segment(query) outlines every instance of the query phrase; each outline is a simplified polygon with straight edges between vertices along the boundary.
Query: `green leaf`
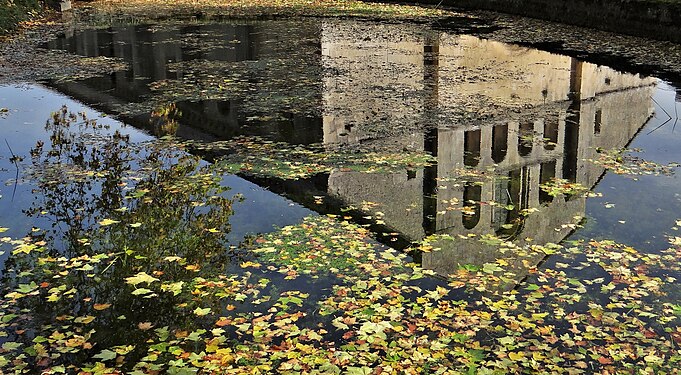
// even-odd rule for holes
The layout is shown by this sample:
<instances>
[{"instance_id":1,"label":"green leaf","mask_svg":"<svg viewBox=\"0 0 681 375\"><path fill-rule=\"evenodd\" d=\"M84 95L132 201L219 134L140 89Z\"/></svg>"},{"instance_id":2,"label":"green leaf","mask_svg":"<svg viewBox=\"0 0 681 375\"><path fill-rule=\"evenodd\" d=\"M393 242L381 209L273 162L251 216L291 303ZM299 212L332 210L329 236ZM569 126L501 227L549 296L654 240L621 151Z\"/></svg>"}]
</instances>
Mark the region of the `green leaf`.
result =
<instances>
[{"instance_id":1,"label":"green leaf","mask_svg":"<svg viewBox=\"0 0 681 375\"><path fill-rule=\"evenodd\" d=\"M7 323L13 319L18 315L14 314L6 314L1 317L0 320L3 323Z\"/></svg>"},{"instance_id":2,"label":"green leaf","mask_svg":"<svg viewBox=\"0 0 681 375\"><path fill-rule=\"evenodd\" d=\"M513 345L515 342L516 341L514 337L510 336L506 336L498 339L498 340L501 345L508 346Z\"/></svg>"},{"instance_id":3,"label":"green leaf","mask_svg":"<svg viewBox=\"0 0 681 375\"><path fill-rule=\"evenodd\" d=\"M496 264L494 263L485 263L483 266L482 271L486 273L491 274L495 272L499 272L504 270Z\"/></svg>"},{"instance_id":4,"label":"green leaf","mask_svg":"<svg viewBox=\"0 0 681 375\"><path fill-rule=\"evenodd\" d=\"M94 358L100 359L104 361L110 360L116 358L117 354L113 351L106 349L105 349L93 357Z\"/></svg>"},{"instance_id":5,"label":"green leaf","mask_svg":"<svg viewBox=\"0 0 681 375\"><path fill-rule=\"evenodd\" d=\"M184 283L182 280L178 282L162 284L161 286L161 290L165 292L172 292L174 296L176 296L182 292L183 287Z\"/></svg>"},{"instance_id":6,"label":"green leaf","mask_svg":"<svg viewBox=\"0 0 681 375\"><path fill-rule=\"evenodd\" d=\"M25 294L31 293L33 290L37 289L38 285L34 282L29 283L31 284L19 284L18 288L17 289L18 292Z\"/></svg>"},{"instance_id":7,"label":"green leaf","mask_svg":"<svg viewBox=\"0 0 681 375\"><path fill-rule=\"evenodd\" d=\"M18 349L22 344L23 343L11 342L6 342L2 344L2 349L7 350L5 351L10 351Z\"/></svg>"},{"instance_id":8,"label":"green leaf","mask_svg":"<svg viewBox=\"0 0 681 375\"><path fill-rule=\"evenodd\" d=\"M344 374L351 375L368 375L372 373L372 369L368 367L364 366L362 367L348 367L346 373Z\"/></svg>"}]
</instances>

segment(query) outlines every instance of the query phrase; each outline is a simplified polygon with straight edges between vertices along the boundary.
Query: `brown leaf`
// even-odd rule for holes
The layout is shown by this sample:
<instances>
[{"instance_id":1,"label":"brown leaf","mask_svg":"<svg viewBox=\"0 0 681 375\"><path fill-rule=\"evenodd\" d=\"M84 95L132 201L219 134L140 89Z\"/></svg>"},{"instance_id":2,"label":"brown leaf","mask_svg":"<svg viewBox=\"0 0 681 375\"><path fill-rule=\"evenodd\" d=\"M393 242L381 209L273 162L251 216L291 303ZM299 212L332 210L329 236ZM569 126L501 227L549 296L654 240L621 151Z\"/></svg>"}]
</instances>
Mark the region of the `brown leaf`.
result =
<instances>
[{"instance_id":1,"label":"brown leaf","mask_svg":"<svg viewBox=\"0 0 681 375\"><path fill-rule=\"evenodd\" d=\"M153 326L154 325L150 322L142 322L138 324L138 328L141 330L145 331L151 329Z\"/></svg>"},{"instance_id":2,"label":"brown leaf","mask_svg":"<svg viewBox=\"0 0 681 375\"><path fill-rule=\"evenodd\" d=\"M614 363L613 362L612 359L601 356L601 357L598 358L598 362L603 365L610 364Z\"/></svg>"}]
</instances>

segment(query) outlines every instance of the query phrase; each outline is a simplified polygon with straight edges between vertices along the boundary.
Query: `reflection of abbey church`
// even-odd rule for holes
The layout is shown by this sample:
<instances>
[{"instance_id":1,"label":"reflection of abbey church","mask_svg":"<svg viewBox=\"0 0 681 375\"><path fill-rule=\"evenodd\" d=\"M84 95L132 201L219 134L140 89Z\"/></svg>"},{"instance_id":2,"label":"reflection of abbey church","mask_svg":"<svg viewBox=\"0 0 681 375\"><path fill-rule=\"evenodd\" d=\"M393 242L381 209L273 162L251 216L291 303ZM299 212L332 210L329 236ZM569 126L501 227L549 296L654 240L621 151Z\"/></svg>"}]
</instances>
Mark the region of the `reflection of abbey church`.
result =
<instances>
[{"instance_id":1,"label":"reflection of abbey church","mask_svg":"<svg viewBox=\"0 0 681 375\"><path fill-rule=\"evenodd\" d=\"M585 213L585 198L552 197L539 189L539 185L553 178L566 179L592 188L604 170L584 160L595 157L597 149L624 148L653 113L652 98L655 80L622 73L567 57L467 36L440 34L406 34L397 26L381 25L357 34L334 25L324 29L322 39L323 61L343 74L325 77L324 105L331 109L323 118L325 142L344 143L372 142L376 133L372 127L363 128L362 121L373 116L384 117L387 121L421 123L432 113L440 114L436 130L415 133L403 132L388 140L398 145L429 151L437 155L437 166L425 171L375 175L336 171L329 176L329 192L353 205L366 201L378 203L386 224L416 241L431 233L462 234L494 234L530 238L539 243L559 242L571 229L562 225ZM446 250L423 255L424 266L443 272L452 271L459 264L478 264L495 260L495 252L476 242L441 244ZM480 184L452 184L453 172L464 167L486 169L493 167L494 173ZM473 206L468 214L451 209L452 202ZM524 221L519 220L519 209L540 208ZM408 106L404 106L399 92L426 94L408 96ZM501 207L510 204L516 208L510 211ZM396 97L386 98L386 92L392 92ZM470 111L470 123L464 121ZM340 108L352 108L345 113Z\"/></svg>"},{"instance_id":2,"label":"reflection of abbey church","mask_svg":"<svg viewBox=\"0 0 681 375\"><path fill-rule=\"evenodd\" d=\"M361 207L361 202L375 202L385 224L413 242L433 233L462 234L491 234L543 242L560 242L571 229L560 226L585 213L584 198L551 197L539 189L539 185L556 177L594 187L604 170L584 160L595 157L596 149L624 148L652 115L652 96L655 81L538 50L410 26L334 20L311 20L296 28L256 22L240 25L194 25L156 30L139 26L80 32L47 45L84 55L119 57L129 62L129 70L74 82L52 83L57 89L108 112L112 105L141 102L154 95L151 86L158 81L179 80L196 73L191 62L218 62L225 74L244 71L241 80L251 86L225 99L186 100L175 103L182 114L177 136L205 140L228 139L238 135L257 135L293 143L326 143L390 147L395 150L427 151L437 156L437 165L423 170L386 174L370 174L336 171L310 182L296 182L281 188L299 196L326 193L345 206ZM460 264L489 262L496 257L494 250L467 240L465 244L449 243L445 251L423 255L424 266L446 273ZM451 181L462 168L492 169L480 184ZM273 97L280 103L261 112L273 114L273 120L249 112L255 102ZM296 112L288 100L307 94L295 104L306 103L317 108L316 114ZM132 125L149 128L149 114L124 118ZM538 207L539 211L520 221L519 210ZM224 78L209 68L201 73ZM275 91L290 84L290 92ZM309 89L302 94L297 87Z\"/></svg>"}]
</instances>

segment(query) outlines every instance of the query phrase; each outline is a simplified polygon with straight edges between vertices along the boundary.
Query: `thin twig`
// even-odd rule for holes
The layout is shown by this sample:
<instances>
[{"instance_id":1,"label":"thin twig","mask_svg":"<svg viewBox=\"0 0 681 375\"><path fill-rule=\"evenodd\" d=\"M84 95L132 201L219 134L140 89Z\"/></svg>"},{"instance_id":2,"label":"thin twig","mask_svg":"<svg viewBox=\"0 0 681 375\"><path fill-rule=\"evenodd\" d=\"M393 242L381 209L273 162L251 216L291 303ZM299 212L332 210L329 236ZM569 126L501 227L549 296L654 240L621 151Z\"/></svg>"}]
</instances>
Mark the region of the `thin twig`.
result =
<instances>
[{"instance_id":1,"label":"thin twig","mask_svg":"<svg viewBox=\"0 0 681 375\"><path fill-rule=\"evenodd\" d=\"M675 114L676 118L673 126L672 133L674 132L676 124L677 124L679 119L677 105L678 104L675 100L674 104Z\"/></svg>"},{"instance_id":2,"label":"thin twig","mask_svg":"<svg viewBox=\"0 0 681 375\"><path fill-rule=\"evenodd\" d=\"M12 156L12 160L16 167L18 168L18 165L16 163L16 156L13 152L13 151L6 138L5 137L5 142Z\"/></svg>"},{"instance_id":3,"label":"thin twig","mask_svg":"<svg viewBox=\"0 0 681 375\"><path fill-rule=\"evenodd\" d=\"M648 135L652 133L660 128L665 125L673 119L671 115L666 111L664 107L651 96L651 100L668 116L668 119L660 125L653 129L645 135ZM676 118L678 122L678 112ZM675 104L675 111L676 109L676 102ZM675 121L674 125L675 127L676 123Z\"/></svg>"},{"instance_id":4,"label":"thin twig","mask_svg":"<svg viewBox=\"0 0 681 375\"><path fill-rule=\"evenodd\" d=\"M664 107L657 102L654 98L654 97L651 96L651 100L660 107L661 110L668 116L670 120L672 119L671 115L666 111Z\"/></svg>"},{"instance_id":5,"label":"thin twig","mask_svg":"<svg viewBox=\"0 0 681 375\"><path fill-rule=\"evenodd\" d=\"M671 118L668 119L660 125L655 128L646 134L647 135L651 134L652 133L660 128L673 119Z\"/></svg>"},{"instance_id":6,"label":"thin twig","mask_svg":"<svg viewBox=\"0 0 681 375\"><path fill-rule=\"evenodd\" d=\"M12 196L11 200L13 201L13 200L15 196L18 184L19 174L19 166L17 161L17 157L13 152L13 151L6 138L5 137L5 142L12 156L11 160L15 166L16 170L15 178Z\"/></svg>"}]
</instances>

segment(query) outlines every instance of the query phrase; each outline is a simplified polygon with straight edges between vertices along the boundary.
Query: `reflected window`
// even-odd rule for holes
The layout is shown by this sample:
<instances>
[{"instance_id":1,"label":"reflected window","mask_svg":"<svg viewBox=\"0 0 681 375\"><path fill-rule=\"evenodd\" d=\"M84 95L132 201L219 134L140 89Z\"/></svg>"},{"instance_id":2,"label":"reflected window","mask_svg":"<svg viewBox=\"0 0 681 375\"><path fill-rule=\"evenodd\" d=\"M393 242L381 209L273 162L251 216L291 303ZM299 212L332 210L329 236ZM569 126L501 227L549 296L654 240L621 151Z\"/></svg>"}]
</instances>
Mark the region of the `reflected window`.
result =
<instances>
[{"instance_id":1,"label":"reflected window","mask_svg":"<svg viewBox=\"0 0 681 375\"><path fill-rule=\"evenodd\" d=\"M564 153L562 172L562 178L569 180L571 182L576 182L577 178L578 151L579 147L579 137L581 114L581 107L579 101L573 101L568 110L565 122Z\"/></svg>"},{"instance_id":2,"label":"reflected window","mask_svg":"<svg viewBox=\"0 0 681 375\"><path fill-rule=\"evenodd\" d=\"M233 109L233 102L230 100L222 100L224 101L219 101L217 104L217 108L219 112L222 116L229 117L232 115Z\"/></svg>"},{"instance_id":3,"label":"reflected window","mask_svg":"<svg viewBox=\"0 0 681 375\"><path fill-rule=\"evenodd\" d=\"M464 164L467 166L476 166L478 163L480 158L481 138L481 133L480 129L476 130L466 131L464 135Z\"/></svg>"},{"instance_id":4,"label":"reflected window","mask_svg":"<svg viewBox=\"0 0 681 375\"><path fill-rule=\"evenodd\" d=\"M509 212L506 208L511 204L511 198L509 192L509 183L510 179L507 174L496 178L495 177L494 194L493 200L498 204L493 207L492 214L492 227L497 233L502 229L502 225L508 222Z\"/></svg>"},{"instance_id":5,"label":"reflected window","mask_svg":"<svg viewBox=\"0 0 681 375\"><path fill-rule=\"evenodd\" d=\"M482 187L478 185L466 184L463 195L465 208L467 208L462 216L462 224L467 229L472 229L476 227L480 220L481 210L480 203L482 191Z\"/></svg>"},{"instance_id":6,"label":"reflected window","mask_svg":"<svg viewBox=\"0 0 681 375\"><path fill-rule=\"evenodd\" d=\"M559 126L557 118L551 118L547 119L544 125L544 148L547 150L554 150L557 144L558 140Z\"/></svg>"},{"instance_id":7,"label":"reflected window","mask_svg":"<svg viewBox=\"0 0 681 375\"><path fill-rule=\"evenodd\" d=\"M501 163L505 158L507 153L508 137L508 125L506 124L504 125L498 125L493 127L492 132L492 158L495 163Z\"/></svg>"},{"instance_id":8,"label":"reflected window","mask_svg":"<svg viewBox=\"0 0 681 375\"><path fill-rule=\"evenodd\" d=\"M555 178L556 163L555 159L551 161L542 163L540 167L540 174L539 183L544 184L550 181ZM539 191L539 200L541 204L547 204L553 201L553 197L543 190L541 188Z\"/></svg>"},{"instance_id":9,"label":"reflected window","mask_svg":"<svg viewBox=\"0 0 681 375\"><path fill-rule=\"evenodd\" d=\"M502 177L495 187L495 201L499 204L494 208L492 228L494 228L497 235L505 237L515 237L521 230L524 218L520 214L521 210L528 208L530 175L528 167L523 167L509 172L506 176Z\"/></svg>"},{"instance_id":10,"label":"reflected window","mask_svg":"<svg viewBox=\"0 0 681 375\"><path fill-rule=\"evenodd\" d=\"M594 134L600 134L601 130L602 120L602 109L598 109L595 114L594 130Z\"/></svg>"},{"instance_id":11,"label":"reflected window","mask_svg":"<svg viewBox=\"0 0 681 375\"><path fill-rule=\"evenodd\" d=\"M534 124L531 122L527 123L521 123L519 128L518 137L518 151L519 155L524 157L528 155L532 152Z\"/></svg>"}]
</instances>

